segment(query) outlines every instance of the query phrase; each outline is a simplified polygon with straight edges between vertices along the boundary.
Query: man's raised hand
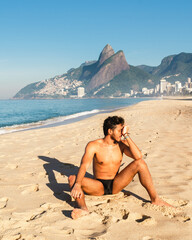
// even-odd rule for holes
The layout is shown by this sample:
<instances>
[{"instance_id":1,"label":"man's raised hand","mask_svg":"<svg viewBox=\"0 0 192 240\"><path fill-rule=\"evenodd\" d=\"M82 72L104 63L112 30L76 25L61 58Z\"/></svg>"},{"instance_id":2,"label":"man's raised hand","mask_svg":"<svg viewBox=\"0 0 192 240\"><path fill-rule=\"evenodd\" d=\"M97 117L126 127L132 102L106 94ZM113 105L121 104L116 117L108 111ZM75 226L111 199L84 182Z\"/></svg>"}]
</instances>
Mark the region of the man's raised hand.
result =
<instances>
[{"instance_id":1,"label":"man's raised hand","mask_svg":"<svg viewBox=\"0 0 192 240\"><path fill-rule=\"evenodd\" d=\"M126 125L124 125L122 131L122 135L125 136L123 135L128 134L129 127Z\"/></svg>"}]
</instances>

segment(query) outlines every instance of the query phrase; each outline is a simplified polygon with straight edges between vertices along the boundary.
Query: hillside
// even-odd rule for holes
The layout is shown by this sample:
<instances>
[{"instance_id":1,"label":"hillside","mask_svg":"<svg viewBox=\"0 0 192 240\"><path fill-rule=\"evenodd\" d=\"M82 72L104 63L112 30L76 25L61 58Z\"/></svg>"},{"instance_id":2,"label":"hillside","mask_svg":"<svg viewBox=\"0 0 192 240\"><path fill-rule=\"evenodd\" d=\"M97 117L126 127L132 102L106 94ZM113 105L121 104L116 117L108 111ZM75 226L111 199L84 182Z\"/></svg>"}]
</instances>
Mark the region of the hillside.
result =
<instances>
[{"instance_id":1,"label":"hillside","mask_svg":"<svg viewBox=\"0 0 192 240\"><path fill-rule=\"evenodd\" d=\"M63 98L68 98L77 96L77 91L78 87L85 87L85 97L104 97L121 96L125 93L128 93L132 89L140 92L143 87L154 88L161 78L168 78L169 82L173 83L178 80L184 83L188 77L192 77L192 53L181 53L177 55L172 55L164 58L159 66L152 66L142 65L135 67L127 63L125 56L122 50L115 53L112 47L108 43L101 52L97 61L88 61L82 64L77 68L73 68L62 75L59 75L49 79L30 84L20 90L14 97L14 99L40 99Z\"/></svg>"},{"instance_id":2,"label":"hillside","mask_svg":"<svg viewBox=\"0 0 192 240\"><path fill-rule=\"evenodd\" d=\"M162 60L160 65L156 67L153 67L144 65L136 66L139 68L151 74L157 78L159 79L164 78L169 78L169 81L172 83L178 80L184 83L188 77L192 77L192 54L190 53L186 53L182 52L182 53L175 55L171 55L167 57L166 57Z\"/></svg>"},{"instance_id":3,"label":"hillside","mask_svg":"<svg viewBox=\"0 0 192 240\"><path fill-rule=\"evenodd\" d=\"M122 94L130 92L131 89L138 91L145 87L151 88L155 87L155 84L157 84L157 80L152 76L150 74L143 71L136 67L129 65L131 69L123 71L118 75L116 76L108 83L99 88L95 89L88 94L91 96L105 97L110 96L121 96Z\"/></svg>"}]
</instances>

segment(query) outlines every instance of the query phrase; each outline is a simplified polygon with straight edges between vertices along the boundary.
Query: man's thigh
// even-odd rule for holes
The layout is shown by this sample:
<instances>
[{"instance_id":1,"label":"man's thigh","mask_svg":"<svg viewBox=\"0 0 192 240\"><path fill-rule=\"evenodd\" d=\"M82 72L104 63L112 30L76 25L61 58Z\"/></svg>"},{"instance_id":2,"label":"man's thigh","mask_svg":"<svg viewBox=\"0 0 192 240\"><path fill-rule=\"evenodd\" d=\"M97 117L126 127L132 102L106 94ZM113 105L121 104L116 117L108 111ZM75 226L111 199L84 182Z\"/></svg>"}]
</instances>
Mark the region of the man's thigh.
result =
<instances>
[{"instance_id":1,"label":"man's thigh","mask_svg":"<svg viewBox=\"0 0 192 240\"><path fill-rule=\"evenodd\" d=\"M93 179L85 177L84 176L82 183L82 188L85 193L91 195L100 196L104 194L104 189L103 185L100 181Z\"/></svg>"},{"instance_id":2,"label":"man's thigh","mask_svg":"<svg viewBox=\"0 0 192 240\"><path fill-rule=\"evenodd\" d=\"M113 189L112 193L115 194L119 192L131 182L136 173L136 168L134 160L133 162L132 162L119 173L116 176L113 183Z\"/></svg>"}]
</instances>

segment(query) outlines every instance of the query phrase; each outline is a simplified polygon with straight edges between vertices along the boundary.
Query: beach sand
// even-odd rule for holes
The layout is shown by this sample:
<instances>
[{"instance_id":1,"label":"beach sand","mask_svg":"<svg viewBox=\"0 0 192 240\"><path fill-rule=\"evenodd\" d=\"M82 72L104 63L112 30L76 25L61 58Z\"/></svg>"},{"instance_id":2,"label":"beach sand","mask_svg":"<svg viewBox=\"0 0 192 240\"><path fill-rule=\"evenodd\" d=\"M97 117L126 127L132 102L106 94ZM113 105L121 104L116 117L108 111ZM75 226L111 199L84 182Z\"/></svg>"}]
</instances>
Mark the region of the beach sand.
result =
<instances>
[{"instance_id":1,"label":"beach sand","mask_svg":"<svg viewBox=\"0 0 192 240\"><path fill-rule=\"evenodd\" d=\"M141 102L135 105L111 113L100 114L72 124L49 128L18 132L4 135L0 135L0 239L53 240L53 239L62 240L90 239L105 240L127 239L132 240L192 240L192 127L191 123L192 115L192 101L170 100L154 100ZM90 214L76 220L71 219L70 214L75 205L74 200L71 199L67 180L68 175L77 173L79 164L86 145L89 141L103 137L102 126L104 119L109 115L123 116L130 127L131 137L142 151L145 160L149 168L157 191L161 197L176 208L154 206L149 201L149 197L146 191L140 184L137 176L123 191L116 195L96 197L86 195L86 199ZM131 162L130 158L124 156L121 169ZM92 174L92 165L88 170L88 175Z\"/></svg>"}]
</instances>

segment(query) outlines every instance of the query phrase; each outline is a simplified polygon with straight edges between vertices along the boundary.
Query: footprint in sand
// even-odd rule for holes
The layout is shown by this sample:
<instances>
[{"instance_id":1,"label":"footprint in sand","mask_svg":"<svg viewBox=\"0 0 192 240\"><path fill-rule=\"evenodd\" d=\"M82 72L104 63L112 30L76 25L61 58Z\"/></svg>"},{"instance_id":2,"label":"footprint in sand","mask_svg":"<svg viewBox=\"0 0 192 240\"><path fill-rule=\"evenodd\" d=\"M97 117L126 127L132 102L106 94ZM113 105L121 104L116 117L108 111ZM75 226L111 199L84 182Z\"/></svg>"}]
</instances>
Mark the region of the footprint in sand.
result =
<instances>
[{"instance_id":1,"label":"footprint in sand","mask_svg":"<svg viewBox=\"0 0 192 240\"><path fill-rule=\"evenodd\" d=\"M40 218L42 215L46 213L46 211L39 211L39 213L37 212L30 216L26 221L27 222Z\"/></svg>"},{"instance_id":2,"label":"footprint in sand","mask_svg":"<svg viewBox=\"0 0 192 240\"><path fill-rule=\"evenodd\" d=\"M174 214L173 219L174 219L180 222L184 222L184 223L192 220L190 219L192 218L188 217L185 213L179 213L175 215Z\"/></svg>"},{"instance_id":3,"label":"footprint in sand","mask_svg":"<svg viewBox=\"0 0 192 240\"><path fill-rule=\"evenodd\" d=\"M59 227L57 223L53 226L47 226L42 228L41 230L43 234L44 235L48 237L45 239L50 239L51 236L54 236L54 239L58 239L57 238L61 239L63 236L63 239L65 239L64 236L70 236L74 234L74 229L72 228L64 227L60 226Z\"/></svg>"},{"instance_id":4,"label":"footprint in sand","mask_svg":"<svg viewBox=\"0 0 192 240\"><path fill-rule=\"evenodd\" d=\"M135 220L137 223L148 226L155 225L157 223L155 219L151 217L146 215L142 215L142 217Z\"/></svg>"},{"instance_id":5,"label":"footprint in sand","mask_svg":"<svg viewBox=\"0 0 192 240\"><path fill-rule=\"evenodd\" d=\"M54 227L53 226L45 227L42 230L43 232L48 230L48 232L49 232L55 236L71 236L71 239L105 239L101 236L106 233L108 228L107 224L104 224L102 215L100 216L94 212L92 212L88 215L83 216L80 218L75 220L68 220L57 222L56 223Z\"/></svg>"},{"instance_id":6,"label":"footprint in sand","mask_svg":"<svg viewBox=\"0 0 192 240\"><path fill-rule=\"evenodd\" d=\"M8 198L4 197L2 198L0 198L0 209L2 209L6 207L7 206Z\"/></svg>"},{"instance_id":7,"label":"footprint in sand","mask_svg":"<svg viewBox=\"0 0 192 240\"><path fill-rule=\"evenodd\" d=\"M91 206L99 206L101 204L105 203L109 203L110 201L119 199L124 198L124 193L122 192L117 193L119 194L108 195L98 196L94 196L86 195L85 198L86 201L88 206L90 207Z\"/></svg>"},{"instance_id":8,"label":"footprint in sand","mask_svg":"<svg viewBox=\"0 0 192 240\"><path fill-rule=\"evenodd\" d=\"M101 231L100 230L100 229L95 230L91 229L92 230L76 230L74 233L76 237L77 235L77 239L92 239L95 240L106 239L104 238L99 237L101 236L107 232L107 230L106 229ZM91 238L90 237L91 235Z\"/></svg>"},{"instance_id":9,"label":"footprint in sand","mask_svg":"<svg viewBox=\"0 0 192 240\"><path fill-rule=\"evenodd\" d=\"M22 194L28 194L39 191L39 184L29 184L25 185L21 185L17 188L22 189L21 195Z\"/></svg>"},{"instance_id":10,"label":"footprint in sand","mask_svg":"<svg viewBox=\"0 0 192 240\"><path fill-rule=\"evenodd\" d=\"M56 208L62 208L63 206L63 204L59 203L42 203L40 206L41 209L45 210L45 211L53 209L51 210L54 210Z\"/></svg>"},{"instance_id":11,"label":"footprint in sand","mask_svg":"<svg viewBox=\"0 0 192 240\"><path fill-rule=\"evenodd\" d=\"M184 213L183 208L188 205L188 201L182 200L174 200L162 198L163 200L176 207L177 208L174 208L166 206L160 206L154 205L150 203L143 203L142 206L148 209L153 209L153 210L161 212L163 216L166 216L172 219L174 219L181 222L186 222L191 221L191 218Z\"/></svg>"},{"instance_id":12,"label":"footprint in sand","mask_svg":"<svg viewBox=\"0 0 192 240\"><path fill-rule=\"evenodd\" d=\"M22 237L21 233L17 233L15 234L9 234L5 235L0 239L3 240L18 240L22 238Z\"/></svg>"},{"instance_id":13,"label":"footprint in sand","mask_svg":"<svg viewBox=\"0 0 192 240\"><path fill-rule=\"evenodd\" d=\"M44 240L48 239L43 236L39 236L39 234L37 238L37 235L31 234L28 235L22 234L22 240L34 240L35 239L40 240Z\"/></svg>"},{"instance_id":14,"label":"footprint in sand","mask_svg":"<svg viewBox=\"0 0 192 240\"><path fill-rule=\"evenodd\" d=\"M18 167L18 165L16 164L7 164L6 168L8 168L12 170L19 168Z\"/></svg>"},{"instance_id":15,"label":"footprint in sand","mask_svg":"<svg viewBox=\"0 0 192 240\"><path fill-rule=\"evenodd\" d=\"M150 225L155 225L157 223L155 219L150 216L139 214L141 213L133 212L128 212L128 211L124 209L124 214L122 214L122 220L126 220L126 222L136 222L141 225L152 226Z\"/></svg>"},{"instance_id":16,"label":"footprint in sand","mask_svg":"<svg viewBox=\"0 0 192 240\"><path fill-rule=\"evenodd\" d=\"M137 221L138 219L142 219L142 215L140 213L134 212L130 212L127 219L126 220L126 221L131 222Z\"/></svg>"},{"instance_id":17,"label":"footprint in sand","mask_svg":"<svg viewBox=\"0 0 192 240\"><path fill-rule=\"evenodd\" d=\"M47 211L46 211L41 208L37 208L39 209L36 209L32 211L20 213L16 212L15 211L12 215L13 218L11 219L21 221L21 218L23 222L29 222L37 219L43 216Z\"/></svg>"}]
</instances>

